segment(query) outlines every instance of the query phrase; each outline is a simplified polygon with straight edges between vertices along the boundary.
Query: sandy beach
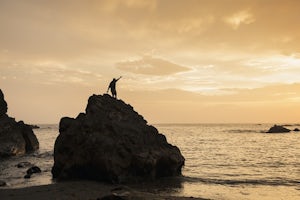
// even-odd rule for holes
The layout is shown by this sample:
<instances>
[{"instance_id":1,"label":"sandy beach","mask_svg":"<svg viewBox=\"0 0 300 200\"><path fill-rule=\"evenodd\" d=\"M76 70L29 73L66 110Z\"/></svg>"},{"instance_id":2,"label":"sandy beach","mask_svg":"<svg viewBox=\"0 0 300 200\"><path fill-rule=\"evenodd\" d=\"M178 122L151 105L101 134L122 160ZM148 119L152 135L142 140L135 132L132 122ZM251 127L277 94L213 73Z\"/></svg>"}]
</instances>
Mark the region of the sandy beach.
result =
<instances>
[{"instance_id":1,"label":"sandy beach","mask_svg":"<svg viewBox=\"0 0 300 200\"><path fill-rule=\"evenodd\" d=\"M121 199L136 200L134 199L143 200L183 200L192 199L203 200L202 198L186 197L171 196L167 196L144 192L131 188L127 186L119 185L113 185L90 181L70 181L66 182L63 182L47 185L38 186L22 188L16 188L12 189L0 188L0 194L1 200L31 200L35 199L52 200L70 200L74 199L78 200L107 199Z\"/></svg>"}]
</instances>

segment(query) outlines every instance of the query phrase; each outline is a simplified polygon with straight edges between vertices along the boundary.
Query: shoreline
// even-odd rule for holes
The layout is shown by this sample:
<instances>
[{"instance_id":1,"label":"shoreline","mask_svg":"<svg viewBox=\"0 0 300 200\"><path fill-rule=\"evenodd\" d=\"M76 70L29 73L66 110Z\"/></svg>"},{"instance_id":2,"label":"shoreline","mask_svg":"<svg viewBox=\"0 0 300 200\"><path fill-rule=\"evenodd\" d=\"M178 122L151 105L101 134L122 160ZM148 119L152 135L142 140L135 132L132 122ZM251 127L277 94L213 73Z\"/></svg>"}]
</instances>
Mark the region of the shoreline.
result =
<instances>
[{"instance_id":1,"label":"shoreline","mask_svg":"<svg viewBox=\"0 0 300 200\"><path fill-rule=\"evenodd\" d=\"M157 194L149 192L143 192L138 189L130 187L125 185L113 184L101 183L103 182L88 181L84 181L72 181L58 182L53 184L27 187L23 188L6 188L4 187L0 188L0 196L2 200L31 200L36 199L51 200L55 199L66 200L74 199L78 200L93 199L101 199L104 197L112 196L110 199L128 199L132 200L136 199L145 200L186 200L190 199L201 200L206 200L202 198L192 197L188 197L165 195Z\"/></svg>"}]
</instances>

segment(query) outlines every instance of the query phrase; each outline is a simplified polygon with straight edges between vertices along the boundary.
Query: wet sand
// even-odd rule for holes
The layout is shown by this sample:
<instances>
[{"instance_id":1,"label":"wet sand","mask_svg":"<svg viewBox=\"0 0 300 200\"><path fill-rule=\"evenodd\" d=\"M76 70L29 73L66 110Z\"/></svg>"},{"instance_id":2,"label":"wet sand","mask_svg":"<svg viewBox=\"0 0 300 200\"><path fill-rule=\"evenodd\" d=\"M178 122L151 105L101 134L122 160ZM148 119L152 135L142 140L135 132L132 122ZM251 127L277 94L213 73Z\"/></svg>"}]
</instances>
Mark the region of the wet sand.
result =
<instances>
[{"instance_id":1,"label":"wet sand","mask_svg":"<svg viewBox=\"0 0 300 200\"><path fill-rule=\"evenodd\" d=\"M0 194L1 200L33 200L37 199L50 200L83 200L112 199L141 200L186 200L190 199L203 200L202 198L186 197L167 196L139 191L135 189L126 186L118 185L113 185L90 181L69 181L67 182L62 182L49 185L36 186L24 188L20 188L10 189L4 187L0 189ZM103 198L109 196L112 198Z\"/></svg>"}]
</instances>

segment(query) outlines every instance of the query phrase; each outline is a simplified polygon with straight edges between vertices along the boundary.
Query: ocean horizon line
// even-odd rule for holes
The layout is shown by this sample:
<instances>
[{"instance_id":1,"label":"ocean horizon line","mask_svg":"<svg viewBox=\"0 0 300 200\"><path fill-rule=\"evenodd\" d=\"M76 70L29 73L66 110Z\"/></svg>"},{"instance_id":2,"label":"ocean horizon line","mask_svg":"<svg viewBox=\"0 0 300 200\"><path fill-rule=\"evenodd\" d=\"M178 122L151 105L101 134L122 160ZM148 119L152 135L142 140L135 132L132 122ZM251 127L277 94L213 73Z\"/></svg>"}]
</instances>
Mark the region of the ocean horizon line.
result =
<instances>
[{"instance_id":1,"label":"ocean horizon line","mask_svg":"<svg viewBox=\"0 0 300 200\"><path fill-rule=\"evenodd\" d=\"M261 122L160 122L150 123L148 122L149 125L231 125L235 124L238 125L244 125L242 124L248 125L252 124L253 125L274 125L291 126L300 126L300 122ZM27 123L25 124L40 125L59 125L59 123Z\"/></svg>"}]
</instances>

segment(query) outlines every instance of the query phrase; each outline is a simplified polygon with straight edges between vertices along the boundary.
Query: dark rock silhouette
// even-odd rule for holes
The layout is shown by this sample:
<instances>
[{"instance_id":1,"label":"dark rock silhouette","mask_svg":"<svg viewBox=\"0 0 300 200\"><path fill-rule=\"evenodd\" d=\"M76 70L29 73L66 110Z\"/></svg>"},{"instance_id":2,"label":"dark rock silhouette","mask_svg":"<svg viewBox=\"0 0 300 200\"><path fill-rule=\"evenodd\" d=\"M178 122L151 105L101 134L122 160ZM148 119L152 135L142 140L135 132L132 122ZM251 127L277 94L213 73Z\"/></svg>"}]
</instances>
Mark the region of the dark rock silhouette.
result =
<instances>
[{"instance_id":1,"label":"dark rock silhouette","mask_svg":"<svg viewBox=\"0 0 300 200\"><path fill-rule=\"evenodd\" d=\"M30 126L23 123L23 121L16 122L15 119L10 117L6 114L7 110L7 104L5 100L4 101L4 96L1 90L0 91L0 146L0 157L5 157L17 155L21 155L39 148L39 143Z\"/></svg>"},{"instance_id":2,"label":"dark rock silhouette","mask_svg":"<svg viewBox=\"0 0 300 200\"><path fill-rule=\"evenodd\" d=\"M0 187L6 186L6 182L1 180L0 181Z\"/></svg>"},{"instance_id":3,"label":"dark rock silhouette","mask_svg":"<svg viewBox=\"0 0 300 200\"><path fill-rule=\"evenodd\" d=\"M142 179L153 180L159 177L180 175L184 162L184 158L177 147L168 143L164 135L160 134L155 127L148 125L142 116L133 110L133 107L106 94L104 95L94 95L89 98L85 113L80 113L76 119L66 117L61 119L60 124L60 133L56 140L54 150L54 165L52 169L53 177L59 179L70 179L75 178L92 179L111 182L125 182L138 181Z\"/></svg>"},{"instance_id":4,"label":"dark rock silhouette","mask_svg":"<svg viewBox=\"0 0 300 200\"><path fill-rule=\"evenodd\" d=\"M39 167L35 166L32 167L31 167L26 171L26 175L23 177L27 179L30 178L31 178L32 174L37 173L41 173L41 169Z\"/></svg>"},{"instance_id":5,"label":"dark rock silhouette","mask_svg":"<svg viewBox=\"0 0 300 200\"><path fill-rule=\"evenodd\" d=\"M270 128L267 132L268 133L286 133L291 131L291 130L286 128L283 126L278 125L274 125L274 126Z\"/></svg>"},{"instance_id":6,"label":"dark rock silhouette","mask_svg":"<svg viewBox=\"0 0 300 200\"><path fill-rule=\"evenodd\" d=\"M32 174L26 174L24 177L24 179L30 179Z\"/></svg>"},{"instance_id":7,"label":"dark rock silhouette","mask_svg":"<svg viewBox=\"0 0 300 200\"><path fill-rule=\"evenodd\" d=\"M32 166L34 167L31 167L27 170L27 174L40 173L41 173L41 169L37 166Z\"/></svg>"},{"instance_id":8,"label":"dark rock silhouette","mask_svg":"<svg viewBox=\"0 0 300 200\"><path fill-rule=\"evenodd\" d=\"M295 128L294 130L295 132L299 132L300 131L299 128Z\"/></svg>"}]
</instances>

